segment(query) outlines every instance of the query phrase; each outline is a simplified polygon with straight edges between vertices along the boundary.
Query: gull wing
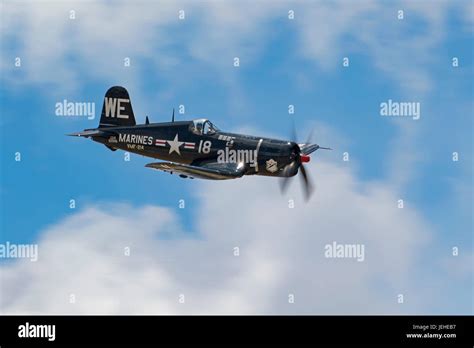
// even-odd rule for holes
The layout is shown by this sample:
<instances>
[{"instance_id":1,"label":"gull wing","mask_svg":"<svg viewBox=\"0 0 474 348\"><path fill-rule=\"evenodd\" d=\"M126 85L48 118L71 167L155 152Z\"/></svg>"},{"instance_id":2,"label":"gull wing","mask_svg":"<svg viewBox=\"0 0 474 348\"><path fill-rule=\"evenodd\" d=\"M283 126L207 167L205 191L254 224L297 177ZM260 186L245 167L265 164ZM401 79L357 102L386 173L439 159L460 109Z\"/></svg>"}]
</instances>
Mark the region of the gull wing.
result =
<instances>
[{"instance_id":1,"label":"gull wing","mask_svg":"<svg viewBox=\"0 0 474 348\"><path fill-rule=\"evenodd\" d=\"M201 178L199 179L219 180L234 179L239 178L245 174L245 167L243 164L233 163L207 163L200 165L191 165L168 162L156 162L147 164L146 167L152 168L171 173L171 174L176 173L182 177Z\"/></svg>"}]
</instances>

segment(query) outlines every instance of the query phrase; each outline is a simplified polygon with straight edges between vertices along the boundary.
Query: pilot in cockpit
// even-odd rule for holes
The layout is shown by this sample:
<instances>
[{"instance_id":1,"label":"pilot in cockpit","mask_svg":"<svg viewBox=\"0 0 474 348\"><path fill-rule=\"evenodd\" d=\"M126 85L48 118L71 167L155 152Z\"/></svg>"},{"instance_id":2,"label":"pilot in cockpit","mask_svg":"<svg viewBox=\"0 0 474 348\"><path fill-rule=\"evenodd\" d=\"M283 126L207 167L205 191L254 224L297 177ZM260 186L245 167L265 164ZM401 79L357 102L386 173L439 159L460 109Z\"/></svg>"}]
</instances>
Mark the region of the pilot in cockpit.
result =
<instances>
[{"instance_id":1,"label":"pilot in cockpit","mask_svg":"<svg viewBox=\"0 0 474 348\"><path fill-rule=\"evenodd\" d=\"M201 135L210 135L215 134L218 130L218 128L212 124L209 120L203 119L198 119L193 121L192 131L196 134Z\"/></svg>"},{"instance_id":2,"label":"pilot in cockpit","mask_svg":"<svg viewBox=\"0 0 474 348\"><path fill-rule=\"evenodd\" d=\"M195 124L195 127L197 134L202 134L202 123L199 122Z\"/></svg>"}]
</instances>

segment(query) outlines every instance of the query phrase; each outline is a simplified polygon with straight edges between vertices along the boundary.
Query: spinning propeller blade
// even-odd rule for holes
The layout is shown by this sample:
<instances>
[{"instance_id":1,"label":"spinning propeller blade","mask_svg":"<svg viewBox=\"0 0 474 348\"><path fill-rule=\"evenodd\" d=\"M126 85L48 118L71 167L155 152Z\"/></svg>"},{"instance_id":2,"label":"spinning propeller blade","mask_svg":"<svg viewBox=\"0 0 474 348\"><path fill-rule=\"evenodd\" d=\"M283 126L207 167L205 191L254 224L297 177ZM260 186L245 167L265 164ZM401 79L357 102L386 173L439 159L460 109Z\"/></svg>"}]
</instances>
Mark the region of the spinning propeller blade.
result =
<instances>
[{"instance_id":1,"label":"spinning propeller blade","mask_svg":"<svg viewBox=\"0 0 474 348\"><path fill-rule=\"evenodd\" d=\"M288 187L290 178L300 171L302 179L303 188L306 201L308 201L314 189L308 174L303 164L310 161L309 154L319 149L332 150L331 148L318 146L320 145L310 143L314 132L314 127L310 132L306 143L298 145L296 129L294 121L292 121L291 138L295 145L290 156L291 162L284 168L280 187L282 193L285 193Z\"/></svg>"}]
</instances>

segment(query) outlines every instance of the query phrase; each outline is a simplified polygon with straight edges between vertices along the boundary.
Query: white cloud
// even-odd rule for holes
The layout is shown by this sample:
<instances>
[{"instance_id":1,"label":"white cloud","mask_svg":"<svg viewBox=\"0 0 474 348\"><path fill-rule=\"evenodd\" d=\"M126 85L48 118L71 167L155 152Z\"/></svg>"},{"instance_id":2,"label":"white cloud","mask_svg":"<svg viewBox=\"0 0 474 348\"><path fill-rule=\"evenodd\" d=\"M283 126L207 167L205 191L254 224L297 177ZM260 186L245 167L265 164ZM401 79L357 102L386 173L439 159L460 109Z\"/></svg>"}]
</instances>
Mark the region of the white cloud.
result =
<instances>
[{"instance_id":1,"label":"white cloud","mask_svg":"<svg viewBox=\"0 0 474 348\"><path fill-rule=\"evenodd\" d=\"M318 6L302 6L298 15L301 19L298 23L301 41L299 46L301 53L328 71L342 66L342 58L357 55L365 56L370 60L368 64L384 73L398 85L403 93L419 95L430 91L432 86L431 69L437 58L433 53L437 46L442 43L447 29L447 17L452 3L446 1L426 2L401 1L388 3L368 0L350 3L346 1L318 3ZM399 9L404 11L404 20L397 19Z\"/></svg>"},{"instance_id":2,"label":"white cloud","mask_svg":"<svg viewBox=\"0 0 474 348\"><path fill-rule=\"evenodd\" d=\"M278 21L287 21L289 31L293 26L297 34L296 51L322 68L329 69L340 65L342 56L365 53L377 69L384 72L408 92L422 93L430 89L430 68L435 58L433 52L443 39L447 24L446 18L453 3L439 0L435 3L403 2L389 5L373 1L365 1L350 3L346 1L307 3L277 2L224 2L215 1L197 2L121 2L69 2L27 1L21 2L3 1L2 6L1 34L3 38L3 62L1 67L9 84L38 83L51 86L51 94L60 86L63 92L77 89L84 77L139 86L140 73L150 72L139 65L144 63L167 83L179 84L176 74L177 67L184 63L198 73L203 64L210 73L217 73L220 82L237 94L243 94L233 74L232 59L238 55L244 64L252 64L262 53L275 34ZM12 66L16 56L23 58L21 72ZM132 57L132 67L127 69L122 66L124 57ZM399 7L405 11L406 20L398 21L396 16ZM287 18L289 8L295 10L295 18L291 23ZM178 20L179 9L186 10L186 20ZM427 29L415 35L409 31L414 27ZM76 19L69 20L70 10L75 10Z\"/></svg>"},{"instance_id":3,"label":"white cloud","mask_svg":"<svg viewBox=\"0 0 474 348\"><path fill-rule=\"evenodd\" d=\"M303 203L298 182L291 185L288 197L280 196L276 179L251 177L229 182L208 182L196 181L197 199L195 232L183 233L179 216L184 211L152 206L133 207L128 205L91 206L45 229L39 244L39 262L17 261L1 265L2 293L0 305L3 313L221 313L229 314L242 313L411 313L430 312L422 293L430 278L418 279L421 272L427 272L416 265L429 246L431 233L418 213L413 208L397 209L398 194L383 184L358 182L347 168L319 160L309 166L317 184L317 193L307 205ZM324 257L324 246L333 241L340 243L363 243L365 247L365 262L349 259L328 259ZM287 198L294 195L295 209L288 209ZM404 293L406 304L397 304L398 293ZM288 304L288 293L295 294L295 304ZM125 246L131 246L131 256L123 256ZM69 294L76 294L76 304L69 304ZM178 294L185 294L185 304L178 304ZM240 247L240 257L233 256L234 246Z\"/></svg>"}]
</instances>

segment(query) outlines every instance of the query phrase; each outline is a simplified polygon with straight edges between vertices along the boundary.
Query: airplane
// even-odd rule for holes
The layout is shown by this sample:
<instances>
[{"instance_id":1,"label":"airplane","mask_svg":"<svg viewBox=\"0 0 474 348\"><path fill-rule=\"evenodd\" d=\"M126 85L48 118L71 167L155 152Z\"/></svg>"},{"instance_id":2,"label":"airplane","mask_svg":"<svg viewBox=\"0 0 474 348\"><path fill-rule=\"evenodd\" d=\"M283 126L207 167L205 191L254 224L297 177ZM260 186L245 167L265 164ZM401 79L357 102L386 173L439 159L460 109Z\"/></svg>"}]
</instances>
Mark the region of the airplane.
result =
<instances>
[{"instance_id":1,"label":"airplane","mask_svg":"<svg viewBox=\"0 0 474 348\"><path fill-rule=\"evenodd\" d=\"M298 144L294 141L281 140L226 132L222 131L206 118L202 118L186 121L174 121L174 110L171 122L151 123L147 115L145 124L136 124L135 118L128 92L124 87L114 86L107 91L104 98L100 121L98 127L66 135L89 138L104 145L113 152L119 149L164 161L146 164L147 167L178 175L182 178L220 180L240 178L245 175L258 175L284 178L281 185L282 191L286 190L289 178L301 171L305 192L305 196L308 200L313 189L303 164L310 161L310 154L319 149L332 149L307 142Z\"/></svg>"}]
</instances>

